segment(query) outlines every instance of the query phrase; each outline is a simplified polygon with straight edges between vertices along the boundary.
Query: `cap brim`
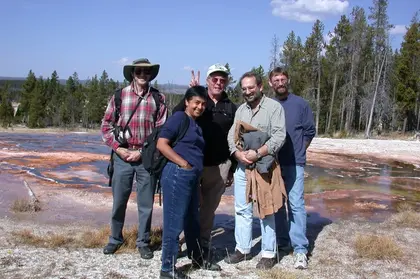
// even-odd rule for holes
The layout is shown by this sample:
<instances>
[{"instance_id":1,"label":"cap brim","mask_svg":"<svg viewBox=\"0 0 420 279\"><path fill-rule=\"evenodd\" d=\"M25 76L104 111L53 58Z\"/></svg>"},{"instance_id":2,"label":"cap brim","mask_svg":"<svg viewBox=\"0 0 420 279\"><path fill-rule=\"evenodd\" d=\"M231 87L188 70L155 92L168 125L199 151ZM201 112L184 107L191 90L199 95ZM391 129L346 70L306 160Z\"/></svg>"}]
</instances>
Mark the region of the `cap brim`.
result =
<instances>
[{"instance_id":1,"label":"cap brim","mask_svg":"<svg viewBox=\"0 0 420 279\"><path fill-rule=\"evenodd\" d=\"M211 74L216 73L221 73L227 76L229 76L229 73L225 71L221 70L215 70L207 72L207 76L208 78Z\"/></svg>"}]
</instances>

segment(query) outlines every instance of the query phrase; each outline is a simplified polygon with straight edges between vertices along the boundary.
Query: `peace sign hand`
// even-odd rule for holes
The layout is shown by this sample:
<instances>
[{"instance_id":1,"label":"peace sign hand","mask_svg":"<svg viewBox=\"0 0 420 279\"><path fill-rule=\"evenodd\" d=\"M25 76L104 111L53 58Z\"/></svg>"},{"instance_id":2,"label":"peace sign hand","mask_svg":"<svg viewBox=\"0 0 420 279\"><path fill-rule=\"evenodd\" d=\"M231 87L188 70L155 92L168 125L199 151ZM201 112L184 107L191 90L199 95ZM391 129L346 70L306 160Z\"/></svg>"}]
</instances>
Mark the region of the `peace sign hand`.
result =
<instances>
[{"instance_id":1,"label":"peace sign hand","mask_svg":"<svg viewBox=\"0 0 420 279\"><path fill-rule=\"evenodd\" d=\"M191 70L191 80L189 85L190 87L197 86L199 85L200 75L200 70L197 71L197 78L195 75L194 70Z\"/></svg>"}]
</instances>

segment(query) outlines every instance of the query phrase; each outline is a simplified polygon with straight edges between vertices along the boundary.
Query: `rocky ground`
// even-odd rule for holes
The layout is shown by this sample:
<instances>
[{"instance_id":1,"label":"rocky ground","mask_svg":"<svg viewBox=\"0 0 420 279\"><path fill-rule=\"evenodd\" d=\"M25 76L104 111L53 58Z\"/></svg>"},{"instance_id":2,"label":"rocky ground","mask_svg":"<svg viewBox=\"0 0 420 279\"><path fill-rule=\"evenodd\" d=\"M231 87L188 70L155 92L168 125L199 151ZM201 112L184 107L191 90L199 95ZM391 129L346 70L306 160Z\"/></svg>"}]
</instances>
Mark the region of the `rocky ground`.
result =
<instances>
[{"instance_id":1,"label":"rocky ground","mask_svg":"<svg viewBox=\"0 0 420 279\"><path fill-rule=\"evenodd\" d=\"M96 232L104 228L108 223L111 198L108 189L98 192L72 188L60 187L51 181L41 181L24 173L5 170L0 165L0 244L0 278L158 278L160 263L160 250L156 251L154 258L150 261L142 260L133 248L111 256L103 255L99 244L92 248L87 248L69 243L68 239L86 232L94 237ZM237 265L227 265L221 260L222 272L214 272L195 270L190 272L191 278L376 278L420 278L420 267L419 253L416 247L420 247L420 216L410 209L391 216L382 222L369 222L362 218L356 217L350 220L318 222L316 218L317 207L311 206L309 215L308 234L312 244L309 270L297 271L292 268L292 256L280 254L276 267L271 272L260 272L254 268L259 259L259 241L258 226L255 224L254 259ZM336 157L348 155L394 161L420 166L420 143L415 141L385 140L336 139L316 138L309 149L308 156L309 161L326 160L333 164ZM227 197L218 208L219 220L216 226L214 242L219 260L234 248L232 215L233 211L231 200ZM37 212L15 213L10 210L14 200L29 197L22 181L26 180L40 201L41 211ZM135 204L133 200L129 202L127 224L135 224L136 216ZM373 240L368 240L368 245L362 241L364 236L377 238L374 247L368 247ZM161 208L156 204L154 220L161 220ZM11 150L3 150L0 155L1 160L9 158ZM188 259L180 258L178 265L188 269ZM53 155L64 160L63 154L58 153ZM155 226L159 226L159 221L154 221ZM105 234L102 241L106 241Z\"/></svg>"},{"instance_id":2,"label":"rocky ground","mask_svg":"<svg viewBox=\"0 0 420 279\"><path fill-rule=\"evenodd\" d=\"M228 265L220 261L223 271L215 272L196 270L190 272L191 278L342 278L420 278L420 263L418 249L415 247L420 247L420 237L419 228L408 228L399 226L391 220L383 223L367 223L362 220L346 221L327 225L317 237L310 259L308 270L298 271L292 268L292 255L281 255L278 263L273 270L264 272L256 271L255 266L259 259L258 254L250 261L244 262L237 265ZM103 255L100 248L87 249L83 248L38 248L26 245L17 244L17 240L13 236L13 232L29 229L35 234L46 237L53 232L57 234L74 234L86 229L85 227L44 225L28 222L17 222L3 217L0 224L0 240L2 244L0 251L0 272L3 278L151 278L157 278L160 265L160 251L155 252L155 257L151 260L142 260L134 250L110 256ZM375 251L373 257L367 252L358 252L357 245L360 236L376 235L382 238L389 238L396 248L389 247L389 243ZM189 263L188 258L181 258L177 263L187 269ZM255 251L259 250L257 243ZM232 237L231 231L227 236Z\"/></svg>"}]
</instances>

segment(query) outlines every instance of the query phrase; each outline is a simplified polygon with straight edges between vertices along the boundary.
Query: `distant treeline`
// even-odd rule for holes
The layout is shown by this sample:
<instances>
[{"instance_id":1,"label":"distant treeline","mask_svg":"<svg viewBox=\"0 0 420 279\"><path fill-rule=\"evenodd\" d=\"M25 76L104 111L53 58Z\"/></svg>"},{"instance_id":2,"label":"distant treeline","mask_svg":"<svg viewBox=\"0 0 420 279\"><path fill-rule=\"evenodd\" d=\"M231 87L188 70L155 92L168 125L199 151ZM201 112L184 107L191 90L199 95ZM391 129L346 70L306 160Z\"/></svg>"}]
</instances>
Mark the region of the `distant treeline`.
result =
<instances>
[{"instance_id":1,"label":"distant treeline","mask_svg":"<svg viewBox=\"0 0 420 279\"><path fill-rule=\"evenodd\" d=\"M1 80L0 119L3 127L8 127L14 124L24 124L31 128L58 127L69 128L69 129L81 127L86 128L98 128L100 124L109 99L114 93L116 89L127 86L127 82L120 83L109 78L107 72L103 71L102 75L98 78L96 75L89 80L80 83L77 72L67 79L64 85L59 79L57 72L55 70L49 78L36 77L35 73L30 70L26 80ZM170 110L182 99L183 95L167 93L167 104ZM15 113L11 104L19 104L16 113ZM153 85L159 89L159 85L156 81Z\"/></svg>"}]
</instances>

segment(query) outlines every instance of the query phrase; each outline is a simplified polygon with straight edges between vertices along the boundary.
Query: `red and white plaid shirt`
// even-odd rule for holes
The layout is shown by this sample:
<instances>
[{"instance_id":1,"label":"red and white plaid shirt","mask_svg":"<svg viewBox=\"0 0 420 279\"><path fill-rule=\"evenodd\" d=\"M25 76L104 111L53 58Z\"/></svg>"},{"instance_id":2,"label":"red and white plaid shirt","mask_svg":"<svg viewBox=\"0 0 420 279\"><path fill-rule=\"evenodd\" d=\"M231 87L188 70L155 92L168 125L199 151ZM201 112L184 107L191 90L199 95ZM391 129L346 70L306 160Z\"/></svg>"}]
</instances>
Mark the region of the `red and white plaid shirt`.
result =
<instances>
[{"instance_id":1,"label":"red and white plaid shirt","mask_svg":"<svg viewBox=\"0 0 420 279\"><path fill-rule=\"evenodd\" d=\"M120 116L117 125L124 128L132 112L136 106L139 98L143 98L128 125L131 131L132 135L128 142L129 146L134 146L140 149L148 135L150 135L154 127L154 117L157 107L151 92L147 93L143 96L138 95L134 90L135 89L130 85L122 89L121 96L121 103ZM115 140L112 123L115 108L114 95L113 95L110 100L106 109L104 117L102 121L101 129L103 141L115 151L120 146L119 142ZM165 122L167 117L167 109L166 105L161 104L159 113L157 115L156 127L162 126ZM165 96L161 93L159 93L160 99L163 104L165 101Z\"/></svg>"}]
</instances>

